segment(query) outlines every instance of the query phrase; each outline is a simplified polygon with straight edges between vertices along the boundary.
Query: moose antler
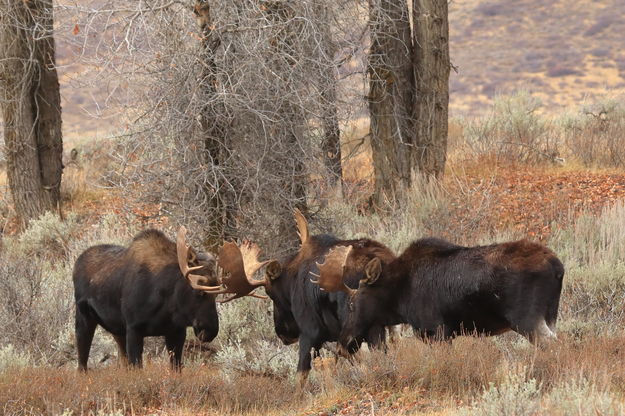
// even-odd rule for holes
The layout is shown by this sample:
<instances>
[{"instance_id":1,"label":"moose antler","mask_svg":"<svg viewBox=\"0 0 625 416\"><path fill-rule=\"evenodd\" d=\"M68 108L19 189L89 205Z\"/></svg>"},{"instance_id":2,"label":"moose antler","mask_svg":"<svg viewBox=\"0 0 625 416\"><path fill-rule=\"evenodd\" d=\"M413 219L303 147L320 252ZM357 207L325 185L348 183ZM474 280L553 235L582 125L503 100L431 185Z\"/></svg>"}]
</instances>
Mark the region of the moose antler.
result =
<instances>
[{"instance_id":1,"label":"moose antler","mask_svg":"<svg viewBox=\"0 0 625 416\"><path fill-rule=\"evenodd\" d=\"M219 293L231 293L235 294L222 302L227 302L240 297L248 295L259 298L266 299L265 296L258 295L250 293L257 288L267 284L266 278L261 280L253 280L253 274L270 261L259 262L258 257L261 250L256 244L246 241L240 247L232 242L225 242L220 251L218 264L224 271L230 274L222 278L222 284L224 291Z\"/></svg>"},{"instance_id":2,"label":"moose antler","mask_svg":"<svg viewBox=\"0 0 625 416\"><path fill-rule=\"evenodd\" d=\"M308 241L309 237L308 223L306 219L300 210L297 207L294 211L294 215L296 223L297 231L301 241L301 247Z\"/></svg>"},{"instance_id":3,"label":"moose antler","mask_svg":"<svg viewBox=\"0 0 625 416\"><path fill-rule=\"evenodd\" d=\"M185 244L186 228L181 226L177 238L177 253L179 266L182 273L189 281L193 288L215 295L229 293L235 294L222 302L226 302L247 295L264 299L267 297L250 293L255 289L266 284L266 279L260 280L252 280L253 275L269 261L259 262L258 257L260 249L256 244L246 241L240 247L232 242L225 242L219 252L218 265L230 275L221 277L221 286L205 286L198 283L205 277L193 274L192 271L200 269L205 266L188 267L189 247Z\"/></svg>"},{"instance_id":4,"label":"moose antler","mask_svg":"<svg viewBox=\"0 0 625 416\"><path fill-rule=\"evenodd\" d=\"M204 266L189 267L188 262L190 248L186 243L186 227L181 226L177 235L177 254L178 262L181 272L186 279L188 279L193 289L208 291L212 291L220 288L222 286L206 286L198 283L206 278L204 276L193 274L190 272L203 268Z\"/></svg>"},{"instance_id":5,"label":"moose antler","mask_svg":"<svg viewBox=\"0 0 625 416\"><path fill-rule=\"evenodd\" d=\"M350 288L343 282L344 269L349 255L352 249L351 245L347 246L340 246L332 248L325 257L324 263L317 262L319 273L316 280L311 279L311 282L318 284L322 290L330 292L343 292L349 295L355 294L356 290Z\"/></svg>"}]
</instances>

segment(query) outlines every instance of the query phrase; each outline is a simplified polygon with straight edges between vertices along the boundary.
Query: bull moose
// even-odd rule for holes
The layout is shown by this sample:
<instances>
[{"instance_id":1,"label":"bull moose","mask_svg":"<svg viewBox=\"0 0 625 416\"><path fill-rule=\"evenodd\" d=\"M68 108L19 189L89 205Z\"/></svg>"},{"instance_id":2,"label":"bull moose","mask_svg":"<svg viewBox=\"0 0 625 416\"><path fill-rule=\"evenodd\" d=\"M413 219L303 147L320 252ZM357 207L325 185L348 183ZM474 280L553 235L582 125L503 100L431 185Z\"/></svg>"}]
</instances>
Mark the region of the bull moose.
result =
<instances>
[{"instance_id":1,"label":"bull moose","mask_svg":"<svg viewBox=\"0 0 625 416\"><path fill-rule=\"evenodd\" d=\"M464 247L434 238L416 240L395 260L385 263L374 257L365 267L365 277L355 290L344 283L355 248L349 245L334 248L319 265L320 277L314 281L327 291L339 293L349 300L349 313L341 331L340 342L343 353L350 354L357 351L369 328L376 326L409 323L417 335L425 339L449 340L456 336L464 334L496 335L511 330L523 335L532 343L548 338L555 338L555 327L564 273L563 265L553 252L542 245L524 240L486 246Z\"/></svg>"},{"instance_id":2,"label":"bull moose","mask_svg":"<svg viewBox=\"0 0 625 416\"><path fill-rule=\"evenodd\" d=\"M172 367L180 370L187 326L192 326L197 337L204 342L210 342L218 334L218 319L214 296L205 292L214 286L202 286L203 281L215 282L215 259L211 254L197 253L184 242L186 230L181 226L176 244L159 231L151 229L138 233L127 248L115 245L99 245L88 248L76 260L73 272L76 308L75 329L79 368L86 372L89 354L96 326L99 325L112 334L117 344L121 359L135 366L142 366L143 339L147 336L164 336Z\"/></svg>"},{"instance_id":3,"label":"bull moose","mask_svg":"<svg viewBox=\"0 0 625 416\"><path fill-rule=\"evenodd\" d=\"M351 240L342 240L329 235L309 235L307 221L300 211L296 209L295 218L301 242L299 251L282 261L272 260L260 263L257 259L260 251L257 245L248 243L238 246L233 243L225 243L220 254L220 266L230 274L230 280L225 283L223 288L212 293L235 293L231 298L240 297L263 285L266 292L273 302L273 314L275 331L284 344L288 345L299 341L299 359L297 369L300 389L303 386L311 367L311 349L317 353L325 342L337 341L347 312L347 305L344 297L322 291L309 280L318 272L316 264L332 247L352 247L352 254L345 268L345 282L351 286L356 286L359 280L363 278L365 266L374 258L382 264L390 264L396 256L386 247L380 243L367 239ZM372 325L362 339L375 347L384 343L385 327ZM261 280L246 279L244 270L250 270L251 274L266 264L265 278ZM221 261L222 254L230 261Z\"/></svg>"}]
</instances>

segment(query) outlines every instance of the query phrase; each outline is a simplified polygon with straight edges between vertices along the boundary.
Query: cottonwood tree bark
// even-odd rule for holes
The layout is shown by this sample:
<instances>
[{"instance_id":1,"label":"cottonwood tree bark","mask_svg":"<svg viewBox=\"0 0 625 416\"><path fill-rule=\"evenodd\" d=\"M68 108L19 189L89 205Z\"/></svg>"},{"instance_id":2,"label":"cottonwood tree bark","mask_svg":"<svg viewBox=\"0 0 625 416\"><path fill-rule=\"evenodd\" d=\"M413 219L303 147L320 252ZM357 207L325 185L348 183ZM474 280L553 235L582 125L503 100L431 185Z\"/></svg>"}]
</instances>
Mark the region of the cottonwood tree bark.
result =
<instances>
[{"instance_id":1,"label":"cottonwood tree bark","mask_svg":"<svg viewBox=\"0 0 625 416\"><path fill-rule=\"evenodd\" d=\"M336 84L335 79L326 79L328 84L322 93L322 99L326 106L323 111L322 118L323 136L321 146L324 156L324 162L329 175L329 181L331 185L338 185L342 188L342 168L341 161L342 155L340 141L340 129L338 121L338 116L336 98Z\"/></svg>"},{"instance_id":2,"label":"cottonwood tree bark","mask_svg":"<svg viewBox=\"0 0 625 416\"><path fill-rule=\"evenodd\" d=\"M448 83L450 70L448 12L447 0L413 0L413 14L414 30L413 34L414 52L413 60L416 83L414 102L415 140L413 159L416 169L428 176L441 177L444 171L446 158L448 127L448 108L449 94Z\"/></svg>"},{"instance_id":3,"label":"cottonwood tree bark","mask_svg":"<svg viewBox=\"0 0 625 416\"><path fill-rule=\"evenodd\" d=\"M341 161L342 157L340 139L340 132L337 99L337 71L334 62L337 47L331 33L330 21L329 5L323 3L318 6L316 16L318 20L319 31L321 36L319 51L324 55L318 60L323 63L319 71L319 87L321 91L321 100L322 110L321 119L323 134L321 145L325 167L328 172L330 185L338 185L342 188L342 168Z\"/></svg>"},{"instance_id":4,"label":"cottonwood tree bark","mask_svg":"<svg viewBox=\"0 0 625 416\"><path fill-rule=\"evenodd\" d=\"M416 171L430 177L440 177L444 171L446 156L448 124L448 104L449 96L448 83L450 67L448 37L448 15L447 0L412 0L413 27L411 31L407 3L401 0L370 0L370 17L371 47L369 53L369 105L371 125L371 140L375 179L374 203L396 200L401 189L410 185L412 173Z\"/></svg>"},{"instance_id":5,"label":"cottonwood tree bark","mask_svg":"<svg viewBox=\"0 0 625 416\"><path fill-rule=\"evenodd\" d=\"M4 122L5 153L9 186L16 211L24 223L36 218L48 210L56 209L59 205L62 170L62 144L60 96L58 77L55 65L55 45L53 35L53 6L51 0L0 0L0 105Z\"/></svg>"},{"instance_id":6,"label":"cottonwood tree bark","mask_svg":"<svg viewBox=\"0 0 625 416\"><path fill-rule=\"evenodd\" d=\"M292 0L277 1L271 0L262 3L268 21L272 23L272 34L269 41L271 46L266 58L268 67L273 68L276 74L281 74L279 82L283 84L275 87L279 90L283 90L284 98L277 105L276 115L281 122L276 128L275 138L279 141L281 136L289 148L293 149L293 153L285 157L283 163L287 167L286 174L282 175L282 184L291 196L295 206L303 212L307 213L306 188L308 180L304 162L296 151L303 139L303 128L306 121L304 114L298 104L298 90L293 75L293 69L298 62L297 54L298 46L298 21ZM295 236L291 221L283 221L281 235ZM287 209L284 213L285 218L289 218L292 214L291 209Z\"/></svg>"},{"instance_id":7,"label":"cottonwood tree bark","mask_svg":"<svg viewBox=\"0 0 625 416\"><path fill-rule=\"evenodd\" d=\"M410 158L414 138L412 117L413 107L414 81L411 34L407 4L405 0L369 0L369 19L371 42L368 58L368 68L369 90L368 102L370 114L370 132L375 179L374 203L381 206L388 200L394 200L402 187L410 184L411 172L411 162Z\"/></svg>"},{"instance_id":8,"label":"cottonwood tree bark","mask_svg":"<svg viewBox=\"0 0 625 416\"><path fill-rule=\"evenodd\" d=\"M214 169L218 171L225 152L225 128L219 107L217 96L217 66L215 60L216 51L220 44L219 38L215 35L210 10L210 6L208 0L197 0L194 7L194 12L201 36L201 49L198 59L201 60L202 68L198 82L201 88L202 99L206 103L201 110L198 118L204 145L204 161ZM208 201L207 208L207 225L209 229L209 237L206 243L208 249L216 251L222 243L225 237L228 216L227 187L222 187L220 178L216 177L212 183L204 185L203 191Z\"/></svg>"}]
</instances>

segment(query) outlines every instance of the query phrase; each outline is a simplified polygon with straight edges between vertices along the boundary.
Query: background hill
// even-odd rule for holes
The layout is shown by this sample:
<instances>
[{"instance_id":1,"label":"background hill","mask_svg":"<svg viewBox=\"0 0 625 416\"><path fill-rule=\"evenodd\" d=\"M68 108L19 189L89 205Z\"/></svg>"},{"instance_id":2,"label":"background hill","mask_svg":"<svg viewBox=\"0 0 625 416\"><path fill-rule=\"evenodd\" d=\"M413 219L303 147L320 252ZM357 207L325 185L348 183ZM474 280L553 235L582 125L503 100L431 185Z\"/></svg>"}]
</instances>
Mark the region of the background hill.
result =
<instances>
[{"instance_id":1,"label":"background hill","mask_svg":"<svg viewBox=\"0 0 625 416\"><path fill-rule=\"evenodd\" d=\"M585 0L573 2L564 0L545 1L535 0L455 0L450 5L450 52L453 63L459 71L451 76L451 114L456 115L478 115L484 111L497 93L508 93L520 89L526 89L541 99L548 113L565 107L579 105L585 98L616 89L622 90L625 86L625 53L623 36L625 23L621 17L625 14L625 2L614 0L599 1Z\"/></svg>"},{"instance_id":2,"label":"background hill","mask_svg":"<svg viewBox=\"0 0 625 416\"><path fill-rule=\"evenodd\" d=\"M625 2L617 0L592 1L584 0L574 2L563 0L544 2L540 0L455 0L450 5L450 46L453 65L457 68L457 73L452 72L450 111L452 116L478 116L486 113L497 93L507 94L520 89L528 90L533 96L540 98L546 111L552 113L564 107L577 107L586 99L612 91L625 90L625 49L622 35L625 31ZM104 83L86 86L81 83L83 65L75 64L77 48L71 48L73 24L64 22L60 25L68 29L58 39L59 63L63 65L61 72L65 136L72 143L81 138L102 136L122 126L115 125L116 116L106 109L107 96L117 87ZM128 86L120 85L122 90L127 91ZM97 9L98 0L91 5Z\"/></svg>"}]
</instances>

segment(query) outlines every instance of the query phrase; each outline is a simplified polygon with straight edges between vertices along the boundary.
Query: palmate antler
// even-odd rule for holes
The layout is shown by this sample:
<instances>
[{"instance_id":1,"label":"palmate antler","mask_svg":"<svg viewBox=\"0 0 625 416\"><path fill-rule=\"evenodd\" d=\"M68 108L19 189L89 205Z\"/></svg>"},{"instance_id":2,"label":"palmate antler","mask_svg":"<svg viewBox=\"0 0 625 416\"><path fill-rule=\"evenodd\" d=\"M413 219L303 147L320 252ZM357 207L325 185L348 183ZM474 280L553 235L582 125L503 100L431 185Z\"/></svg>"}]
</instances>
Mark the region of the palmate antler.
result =
<instances>
[{"instance_id":1,"label":"palmate antler","mask_svg":"<svg viewBox=\"0 0 625 416\"><path fill-rule=\"evenodd\" d=\"M258 256L260 253L260 249L256 244L246 241L240 247L232 242L224 243L220 251L218 265L230 275L222 277L222 285L225 291L220 293L233 293L233 295L222 302L227 302L240 297L247 295L263 299L267 297L251 293L256 288L267 284L266 278L259 280L253 280L253 274L270 261L258 262Z\"/></svg>"},{"instance_id":2,"label":"palmate antler","mask_svg":"<svg viewBox=\"0 0 625 416\"><path fill-rule=\"evenodd\" d=\"M319 274L316 280L311 279L311 282L319 285L321 289L330 292L343 292L349 295L354 295L357 291L348 287L343 280L345 266L352 249L351 245L347 246L337 246L332 248L325 257L324 263L316 263L319 270Z\"/></svg>"},{"instance_id":3,"label":"palmate antler","mask_svg":"<svg viewBox=\"0 0 625 416\"><path fill-rule=\"evenodd\" d=\"M193 274L190 272L201 269L205 266L189 267L188 262L190 248L186 243L186 235L187 229L183 226L181 226L177 235L177 254L178 262L182 275L188 280L194 290L195 289L205 291L212 291L220 288L222 286L206 286L199 283L201 281L205 280L204 276Z\"/></svg>"},{"instance_id":4,"label":"palmate antler","mask_svg":"<svg viewBox=\"0 0 625 416\"><path fill-rule=\"evenodd\" d=\"M222 277L220 286L206 286L198 283L206 277L191 273L205 266L188 267L188 258L190 250L185 241L186 231L185 227L180 227L177 238L177 249L178 261L181 272L189 281L193 288L214 295L230 293L235 294L222 302L226 302L247 295L264 299L267 297L250 293L255 289L266 284L266 280L252 280L253 275L268 262L258 262L259 248L255 243L244 242L240 248L234 243L228 242L223 245L219 253L218 264L228 275Z\"/></svg>"}]
</instances>

